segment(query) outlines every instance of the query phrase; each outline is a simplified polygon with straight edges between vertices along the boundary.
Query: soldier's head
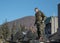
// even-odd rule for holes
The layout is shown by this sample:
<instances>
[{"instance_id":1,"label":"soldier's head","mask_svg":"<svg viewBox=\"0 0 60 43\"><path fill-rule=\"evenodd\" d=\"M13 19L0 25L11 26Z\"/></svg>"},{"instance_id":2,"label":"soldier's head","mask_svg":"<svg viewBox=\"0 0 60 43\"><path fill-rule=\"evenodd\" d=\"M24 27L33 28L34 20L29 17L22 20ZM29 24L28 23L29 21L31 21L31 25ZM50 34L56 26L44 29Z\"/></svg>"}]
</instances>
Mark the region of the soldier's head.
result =
<instances>
[{"instance_id":1,"label":"soldier's head","mask_svg":"<svg viewBox=\"0 0 60 43\"><path fill-rule=\"evenodd\" d=\"M37 8L34 9L36 13L37 12L40 10Z\"/></svg>"}]
</instances>

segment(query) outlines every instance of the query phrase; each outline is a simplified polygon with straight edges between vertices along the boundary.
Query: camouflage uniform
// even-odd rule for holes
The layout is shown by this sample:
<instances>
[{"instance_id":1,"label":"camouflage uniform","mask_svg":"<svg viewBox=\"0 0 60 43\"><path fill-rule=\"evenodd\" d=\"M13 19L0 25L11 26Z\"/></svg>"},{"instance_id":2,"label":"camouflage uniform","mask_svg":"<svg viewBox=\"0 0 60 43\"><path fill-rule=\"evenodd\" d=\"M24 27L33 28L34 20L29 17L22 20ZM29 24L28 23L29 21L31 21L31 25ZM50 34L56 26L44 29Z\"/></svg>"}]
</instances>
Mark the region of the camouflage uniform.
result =
<instances>
[{"instance_id":1,"label":"camouflage uniform","mask_svg":"<svg viewBox=\"0 0 60 43\"><path fill-rule=\"evenodd\" d=\"M36 13L35 16L35 20L36 18L35 23L37 27L38 38L40 38L41 35L43 37L45 32L44 31L45 25L43 21L45 21L45 15L40 11Z\"/></svg>"}]
</instances>

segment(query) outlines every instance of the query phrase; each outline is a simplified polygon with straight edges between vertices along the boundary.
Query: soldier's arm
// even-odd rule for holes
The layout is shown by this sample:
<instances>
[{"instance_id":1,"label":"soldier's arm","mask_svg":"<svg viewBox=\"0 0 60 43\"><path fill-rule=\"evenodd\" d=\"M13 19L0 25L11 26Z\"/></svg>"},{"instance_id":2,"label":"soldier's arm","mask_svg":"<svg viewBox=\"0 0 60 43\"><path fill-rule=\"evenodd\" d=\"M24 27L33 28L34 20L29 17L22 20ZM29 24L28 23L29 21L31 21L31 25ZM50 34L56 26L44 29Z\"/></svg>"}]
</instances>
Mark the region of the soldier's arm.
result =
<instances>
[{"instance_id":1,"label":"soldier's arm","mask_svg":"<svg viewBox=\"0 0 60 43\"><path fill-rule=\"evenodd\" d=\"M42 21L45 21L46 19L46 17L43 12L40 11L40 13L42 17Z\"/></svg>"},{"instance_id":2,"label":"soldier's arm","mask_svg":"<svg viewBox=\"0 0 60 43\"><path fill-rule=\"evenodd\" d=\"M42 12L42 15L43 19L41 20L45 21L46 17Z\"/></svg>"},{"instance_id":3,"label":"soldier's arm","mask_svg":"<svg viewBox=\"0 0 60 43\"><path fill-rule=\"evenodd\" d=\"M36 25L36 13L35 16L35 21L34 25Z\"/></svg>"}]
</instances>

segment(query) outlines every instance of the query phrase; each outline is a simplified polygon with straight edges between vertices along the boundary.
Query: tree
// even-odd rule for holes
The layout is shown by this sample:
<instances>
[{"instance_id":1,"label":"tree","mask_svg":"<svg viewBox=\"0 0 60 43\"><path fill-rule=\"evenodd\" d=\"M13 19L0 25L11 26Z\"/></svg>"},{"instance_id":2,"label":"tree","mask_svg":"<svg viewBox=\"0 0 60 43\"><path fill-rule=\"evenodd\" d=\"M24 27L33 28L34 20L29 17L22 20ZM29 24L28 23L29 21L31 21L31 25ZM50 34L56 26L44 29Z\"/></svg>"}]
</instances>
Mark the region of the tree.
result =
<instances>
[{"instance_id":1,"label":"tree","mask_svg":"<svg viewBox=\"0 0 60 43\"><path fill-rule=\"evenodd\" d=\"M7 39L9 35L9 32L8 23L6 22L1 26L3 38L6 40Z\"/></svg>"},{"instance_id":2,"label":"tree","mask_svg":"<svg viewBox=\"0 0 60 43\"><path fill-rule=\"evenodd\" d=\"M14 21L11 31L13 35L17 32L15 31L16 29L16 23Z\"/></svg>"},{"instance_id":3,"label":"tree","mask_svg":"<svg viewBox=\"0 0 60 43\"><path fill-rule=\"evenodd\" d=\"M11 42L14 42L15 39L14 36L16 33L16 23L14 21L12 26L11 33Z\"/></svg>"},{"instance_id":4,"label":"tree","mask_svg":"<svg viewBox=\"0 0 60 43\"><path fill-rule=\"evenodd\" d=\"M22 26L23 25L19 24L18 29L19 32L21 32Z\"/></svg>"},{"instance_id":5,"label":"tree","mask_svg":"<svg viewBox=\"0 0 60 43\"><path fill-rule=\"evenodd\" d=\"M0 38L2 38L2 30L0 25Z\"/></svg>"},{"instance_id":6,"label":"tree","mask_svg":"<svg viewBox=\"0 0 60 43\"><path fill-rule=\"evenodd\" d=\"M27 30L26 26L22 25L21 28L22 33L23 31L27 31L28 29Z\"/></svg>"}]
</instances>

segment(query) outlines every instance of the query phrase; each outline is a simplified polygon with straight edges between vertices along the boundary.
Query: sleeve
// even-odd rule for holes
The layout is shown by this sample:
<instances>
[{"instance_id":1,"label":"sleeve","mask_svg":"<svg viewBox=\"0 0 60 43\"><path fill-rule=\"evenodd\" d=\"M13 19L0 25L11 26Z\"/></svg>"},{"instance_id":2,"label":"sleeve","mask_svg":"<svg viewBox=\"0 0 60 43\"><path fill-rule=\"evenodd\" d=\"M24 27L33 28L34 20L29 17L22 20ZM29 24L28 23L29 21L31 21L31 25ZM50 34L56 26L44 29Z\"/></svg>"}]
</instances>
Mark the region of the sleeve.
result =
<instances>
[{"instance_id":1,"label":"sleeve","mask_svg":"<svg viewBox=\"0 0 60 43\"><path fill-rule=\"evenodd\" d=\"M43 12L40 11L42 18L42 19L44 22L46 17Z\"/></svg>"},{"instance_id":2,"label":"sleeve","mask_svg":"<svg viewBox=\"0 0 60 43\"><path fill-rule=\"evenodd\" d=\"M35 25L37 21L36 20L36 13L35 16Z\"/></svg>"}]
</instances>

